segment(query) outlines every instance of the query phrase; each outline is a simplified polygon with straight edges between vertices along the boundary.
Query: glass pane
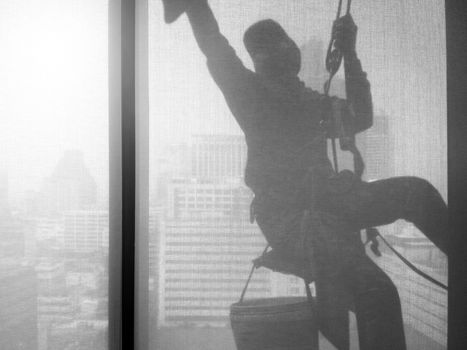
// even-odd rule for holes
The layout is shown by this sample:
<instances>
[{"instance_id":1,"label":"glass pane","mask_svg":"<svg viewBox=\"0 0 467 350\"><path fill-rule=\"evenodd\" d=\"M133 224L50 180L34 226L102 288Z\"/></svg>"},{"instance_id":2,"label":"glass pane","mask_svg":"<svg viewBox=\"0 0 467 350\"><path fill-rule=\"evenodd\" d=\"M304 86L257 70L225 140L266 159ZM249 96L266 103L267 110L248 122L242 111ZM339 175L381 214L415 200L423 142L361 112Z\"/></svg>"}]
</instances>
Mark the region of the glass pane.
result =
<instances>
[{"instance_id":1,"label":"glass pane","mask_svg":"<svg viewBox=\"0 0 467 350\"><path fill-rule=\"evenodd\" d=\"M1 349L61 350L66 349L107 349L108 241L108 42L107 0L65 0L23 1L5 0L0 3L0 45L2 49L0 60L0 120L0 345Z\"/></svg>"},{"instance_id":2,"label":"glass pane","mask_svg":"<svg viewBox=\"0 0 467 350\"><path fill-rule=\"evenodd\" d=\"M258 225L249 223L253 187L245 185L244 175L247 158L246 131L250 150L254 145L254 133L246 120L241 129L236 121L259 92L247 84L234 86L242 78L226 72L231 66L217 67L209 58L218 42L206 40L204 48L208 55L208 65L194 38L191 26L185 14L171 26L164 23L162 5L159 0L149 0L148 56L150 141L149 182L149 314L149 349L154 350L236 349L228 313L231 304L238 301L248 276L252 260L263 252L266 241ZM358 27L357 53L371 86L375 122L371 128L356 135L358 145L366 164L363 180L367 182L403 176L413 176L428 180L434 187L428 186L440 205L447 195L446 59L445 40L444 1L404 1L388 2L379 0L370 2L352 1L352 15ZM271 18L280 23L301 50L301 70L298 77L307 86L320 93L328 76L325 65L327 47L338 1L284 1L210 0L210 5L224 35L246 68L255 71L243 41L243 35L249 26L261 19ZM406 342L409 349L445 349L447 330L447 292L425 280L407 267L379 240L382 257L376 257L368 245L366 253L391 279L397 288L401 301ZM447 258L417 227L424 226L407 213L394 214L386 210L376 222L383 237L420 269L443 283L447 283ZM300 278L260 268L255 271L245 298L306 297L304 283ZM346 96L343 64L331 85L331 95ZM260 113L274 115L283 105L270 100L250 112L251 119ZM355 316L350 314L350 340L352 349L359 348ZM414 208L428 201L427 197L417 199L400 190L400 196L414 202L394 202ZM340 169L354 169L350 153L338 150ZM279 131L270 135L281 140L287 134L289 125L285 121ZM325 337L320 335L320 349L333 349ZM222 51L214 60L231 59L232 51ZM282 146L287 147L298 134L291 133ZM283 120L293 122L294 115L288 114ZM383 197L393 192L392 187L381 193ZM427 184L415 179L415 187ZM328 155L331 160L331 148L328 141Z\"/></svg>"}]
</instances>

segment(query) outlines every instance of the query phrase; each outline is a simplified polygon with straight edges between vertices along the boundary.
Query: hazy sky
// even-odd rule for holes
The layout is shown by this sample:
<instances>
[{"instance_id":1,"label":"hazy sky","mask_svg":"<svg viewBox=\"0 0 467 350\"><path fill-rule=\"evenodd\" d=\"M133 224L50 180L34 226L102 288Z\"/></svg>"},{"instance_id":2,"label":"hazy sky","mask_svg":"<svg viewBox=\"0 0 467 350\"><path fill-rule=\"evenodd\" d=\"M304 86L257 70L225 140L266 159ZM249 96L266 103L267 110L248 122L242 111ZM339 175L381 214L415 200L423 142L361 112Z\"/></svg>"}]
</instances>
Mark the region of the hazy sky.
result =
<instances>
[{"instance_id":1,"label":"hazy sky","mask_svg":"<svg viewBox=\"0 0 467 350\"><path fill-rule=\"evenodd\" d=\"M43 177L49 175L60 157L66 149L77 148L84 151L86 161L94 175L102 181L107 175L108 132L107 33L107 0L1 0L0 5L0 93L0 150L2 171L7 165L11 197L27 189L37 189Z\"/></svg>"},{"instance_id":2,"label":"hazy sky","mask_svg":"<svg viewBox=\"0 0 467 350\"><path fill-rule=\"evenodd\" d=\"M0 125L0 168L8 168L11 195L38 188L44 176L49 175L61 154L68 148L83 149L87 165L102 186L107 179L108 144L107 27L107 0L1 0L0 5ZM440 187L445 187L446 151L446 104L444 2L431 0L370 0L353 0L353 15L359 27L358 52L371 83L376 107L390 113L395 138L398 172L426 176ZM155 152L163 143L183 140L191 133L211 132L240 133L220 93L210 78L185 18L170 26L163 24L160 0L150 0L150 47L151 149ZM223 31L246 64L251 66L241 40L245 28L259 19L269 17L278 20L300 46L313 36L328 41L337 1L321 0L211 0Z\"/></svg>"}]
</instances>

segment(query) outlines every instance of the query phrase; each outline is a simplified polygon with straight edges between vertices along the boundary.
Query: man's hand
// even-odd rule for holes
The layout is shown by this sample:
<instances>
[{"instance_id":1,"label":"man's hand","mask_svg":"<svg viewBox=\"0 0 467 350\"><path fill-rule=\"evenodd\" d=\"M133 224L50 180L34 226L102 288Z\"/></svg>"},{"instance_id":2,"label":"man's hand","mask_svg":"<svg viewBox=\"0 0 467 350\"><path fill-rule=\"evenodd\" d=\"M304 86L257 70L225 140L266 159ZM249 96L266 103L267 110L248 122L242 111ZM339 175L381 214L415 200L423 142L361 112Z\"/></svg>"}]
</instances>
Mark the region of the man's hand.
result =
<instances>
[{"instance_id":1,"label":"man's hand","mask_svg":"<svg viewBox=\"0 0 467 350\"><path fill-rule=\"evenodd\" d=\"M348 56L354 54L356 49L356 45L357 27L351 15L349 14L336 20L333 24L332 34L335 41L334 45L337 49L341 51L344 56Z\"/></svg>"},{"instance_id":2,"label":"man's hand","mask_svg":"<svg viewBox=\"0 0 467 350\"><path fill-rule=\"evenodd\" d=\"M195 3L201 1L199 0L162 0L163 5L164 9L164 14L165 22L169 24L174 22L191 6ZM201 0L202 2L206 2L206 0Z\"/></svg>"}]
</instances>

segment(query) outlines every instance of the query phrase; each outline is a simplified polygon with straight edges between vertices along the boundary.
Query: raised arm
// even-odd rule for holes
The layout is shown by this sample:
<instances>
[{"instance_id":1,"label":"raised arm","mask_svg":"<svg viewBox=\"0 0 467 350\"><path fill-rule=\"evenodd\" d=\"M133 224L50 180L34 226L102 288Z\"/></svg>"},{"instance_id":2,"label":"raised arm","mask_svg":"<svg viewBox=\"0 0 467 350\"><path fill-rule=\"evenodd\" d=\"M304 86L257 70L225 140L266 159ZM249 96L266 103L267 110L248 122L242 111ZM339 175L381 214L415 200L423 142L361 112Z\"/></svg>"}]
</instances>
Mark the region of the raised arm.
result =
<instances>
[{"instance_id":1,"label":"raised arm","mask_svg":"<svg viewBox=\"0 0 467 350\"><path fill-rule=\"evenodd\" d=\"M218 24L208 3L207 0L193 0L187 10L187 14L195 37L199 47L206 57L209 70L214 79L224 93L228 92L232 88L239 88L238 84L243 86L253 73L245 68L243 64L224 36L220 32Z\"/></svg>"},{"instance_id":2,"label":"raised arm","mask_svg":"<svg viewBox=\"0 0 467 350\"><path fill-rule=\"evenodd\" d=\"M365 73L362 69L361 63L357 56L356 49L356 41L357 27L350 15L346 15L335 22L333 30L336 40L335 45L344 54L344 63L347 100L351 105L355 114L355 132L359 132L372 126L373 122L373 108L370 84Z\"/></svg>"}]
</instances>

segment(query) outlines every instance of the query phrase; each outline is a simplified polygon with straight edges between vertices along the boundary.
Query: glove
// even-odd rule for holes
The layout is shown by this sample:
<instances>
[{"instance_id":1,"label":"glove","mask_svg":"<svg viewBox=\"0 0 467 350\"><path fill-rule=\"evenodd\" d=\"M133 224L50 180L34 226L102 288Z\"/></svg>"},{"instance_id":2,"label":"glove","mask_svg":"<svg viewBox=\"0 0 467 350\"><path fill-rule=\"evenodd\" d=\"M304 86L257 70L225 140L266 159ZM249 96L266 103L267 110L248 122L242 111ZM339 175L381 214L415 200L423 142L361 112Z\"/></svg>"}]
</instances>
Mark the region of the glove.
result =
<instances>
[{"instance_id":1,"label":"glove","mask_svg":"<svg viewBox=\"0 0 467 350\"><path fill-rule=\"evenodd\" d=\"M187 0L162 0L164 11L164 16L165 22L169 24L174 22L186 11L193 1Z\"/></svg>"},{"instance_id":2,"label":"glove","mask_svg":"<svg viewBox=\"0 0 467 350\"><path fill-rule=\"evenodd\" d=\"M334 39L334 45L344 56L344 57L355 53L356 47L356 42L357 32L358 28L353 20L352 15L348 14L336 20L333 24L332 35Z\"/></svg>"}]
</instances>

